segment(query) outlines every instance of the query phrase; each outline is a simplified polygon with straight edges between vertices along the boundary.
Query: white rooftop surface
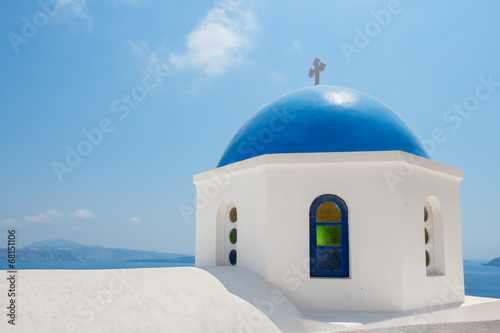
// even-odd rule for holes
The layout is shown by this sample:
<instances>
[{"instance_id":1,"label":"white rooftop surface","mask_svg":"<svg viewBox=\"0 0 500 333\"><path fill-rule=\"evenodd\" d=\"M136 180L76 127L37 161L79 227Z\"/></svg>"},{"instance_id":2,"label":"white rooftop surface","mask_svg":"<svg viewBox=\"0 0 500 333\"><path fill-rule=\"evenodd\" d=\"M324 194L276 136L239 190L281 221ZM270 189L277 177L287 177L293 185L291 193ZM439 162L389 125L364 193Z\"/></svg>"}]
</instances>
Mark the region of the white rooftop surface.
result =
<instances>
[{"instance_id":1,"label":"white rooftop surface","mask_svg":"<svg viewBox=\"0 0 500 333\"><path fill-rule=\"evenodd\" d=\"M195 182L208 179L214 176L223 175L231 171L238 171L255 167L265 163L269 165L274 164L297 164L320 163L357 163L390 162L397 161L411 164L415 166L420 166L432 170L448 174L460 178L464 178L464 171L461 169L401 151L368 151L366 152L345 152L323 153L304 153L282 154L273 154L261 155L228 165L194 175L193 178Z\"/></svg>"},{"instance_id":2,"label":"white rooftop surface","mask_svg":"<svg viewBox=\"0 0 500 333\"><path fill-rule=\"evenodd\" d=\"M463 305L440 307L437 301L432 311L423 309L406 313L371 313L361 312L301 313L283 296L280 290L256 275L240 267L217 266L202 269L191 267L161 268L115 270L22 270L17 272L16 301L16 326L9 325L6 318L8 297L1 296L2 318L0 325L0 332L244 332L333 332L337 331L410 332L500 332L500 300L467 296ZM2 271L3 277L0 281L0 290L8 291L7 271Z\"/></svg>"}]
</instances>

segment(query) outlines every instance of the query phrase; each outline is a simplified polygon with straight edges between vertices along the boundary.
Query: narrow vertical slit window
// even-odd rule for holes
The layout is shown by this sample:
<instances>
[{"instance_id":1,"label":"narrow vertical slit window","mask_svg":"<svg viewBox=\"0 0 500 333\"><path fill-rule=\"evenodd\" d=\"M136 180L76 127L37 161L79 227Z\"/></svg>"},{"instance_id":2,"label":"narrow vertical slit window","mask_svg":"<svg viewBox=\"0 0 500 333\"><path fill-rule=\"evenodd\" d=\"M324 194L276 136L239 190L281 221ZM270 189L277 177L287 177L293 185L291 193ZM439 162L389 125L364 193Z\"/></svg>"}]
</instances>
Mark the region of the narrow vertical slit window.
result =
<instances>
[{"instance_id":1,"label":"narrow vertical slit window","mask_svg":"<svg viewBox=\"0 0 500 333\"><path fill-rule=\"evenodd\" d=\"M224 265L229 266L237 264L237 235L238 215L238 211L234 203L228 205L225 213L224 224Z\"/></svg>"},{"instance_id":2,"label":"narrow vertical slit window","mask_svg":"<svg viewBox=\"0 0 500 333\"><path fill-rule=\"evenodd\" d=\"M425 251L422 255L425 255L425 268L427 276L440 275L444 274L445 269L444 262L444 242L442 209L439 201L435 196L430 196L425 203L423 209L423 213L422 220L423 218L424 240L423 238Z\"/></svg>"}]
</instances>

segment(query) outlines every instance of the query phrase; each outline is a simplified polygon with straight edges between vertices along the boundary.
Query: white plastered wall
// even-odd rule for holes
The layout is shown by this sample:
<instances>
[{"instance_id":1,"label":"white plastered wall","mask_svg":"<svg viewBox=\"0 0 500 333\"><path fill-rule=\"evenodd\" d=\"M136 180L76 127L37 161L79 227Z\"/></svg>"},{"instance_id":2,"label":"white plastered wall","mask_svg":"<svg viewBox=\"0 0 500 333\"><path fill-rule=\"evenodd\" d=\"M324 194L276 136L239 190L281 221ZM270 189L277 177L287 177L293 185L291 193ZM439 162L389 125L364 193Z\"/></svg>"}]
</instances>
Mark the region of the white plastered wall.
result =
<instances>
[{"instance_id":1,"label":"white plastered wall","mask_svg":"<svg viewBox=\"0 0 500 333\"><path fill-rule=\"evenodd\" d=\"M402 223L403 235L402 239L403 297L403 311L425 307L433 307L440 308L443 304L464 302L464 291L463 266L459 186L461 178L433 170L416 166L412 174L396 186L400 196L405 198L407 221ZM437 273L427 275L425 267L425 243L423 211L426 201L430 202L432 209L428 214L434 214L434 249L435 253L431 254L431 260L437 260ZM418 237L412 236L419 233Z\"/></svg>"},{"instance_id":2,"label":"white plastered wall","mask_svg":"<svg viewBox=\"0 0 500 333\"><path fill-rule=\"evenodd\" d=\"M238 216L237 225L237 264L242 266L264 277L266 276L266 218L266 183L265 166L260 166L240 169L236 164L218 172L205 173L205 178L201 180L195 180L197 191L197 203L195 265L199 267L217 265L217 251L223 252L223 244L216 244L216 239L227 240L222 237L225 208L232 207L231 202L236 207Z\"/></svg>"},{"instance_id":3,"label":"white plastered wall","mask_svg":"<svg viewBox=\"0 0 500 333\"><path fill-rule=\"evenodd\" d=\"M463 282L459 198L459 182L462 177L461 170L424 159L411 173L402 172L401 164L411 159L412 155L401 152L364 152L350 153L265 155L194 176L199 196L207 192L219 178L230 175L230 181L211 198L207 207L198 210L197 221L196 266L215 265L215 235L217 210L222 202L233 201L238 209L238 264L259 274L280 287L299 309L313 311L346 310L369 311L404 311L430 305L431 300L440 299L444 304L463 301ZM309 252L309 208L314 199L321 194L336 194L346 202L349 212L350 262L350 278L310 278L308 262ZM423 207L430 194L439 199L443 209L444 252L446 256L445 276L427 277L425 271L423 220ZM458 286L458 290L441 297L446 281ZM388 173L400 177L396 183L387 180Z\"/></svg>"},{"instance_id":4,"label":"white plastered wall","mask_svg":"<svg viewBox=\"0 0 500 333\"><path fill-rule=\"evenodd\" d=\"M316 163L289 165L273 165L268 167L269 197L268 279L283 288L286 294L298 308L311 311L340 310L362 310L399 311L402 306L402 297L401 258L398 250L400 234L398 210L393 208L399 198L388 191L384 178L379 175L390 166L385 162L375 165L370 162L341 162L339 163ZM350 278L310 278L307 262L309 255L309 208L314 199L321 194L334 194L342 198L347 204L349 213ZM301 274L295 267L300 265L306 274ZM285 226L283 220L287 221Z\"/></svg>"}]
</instances>

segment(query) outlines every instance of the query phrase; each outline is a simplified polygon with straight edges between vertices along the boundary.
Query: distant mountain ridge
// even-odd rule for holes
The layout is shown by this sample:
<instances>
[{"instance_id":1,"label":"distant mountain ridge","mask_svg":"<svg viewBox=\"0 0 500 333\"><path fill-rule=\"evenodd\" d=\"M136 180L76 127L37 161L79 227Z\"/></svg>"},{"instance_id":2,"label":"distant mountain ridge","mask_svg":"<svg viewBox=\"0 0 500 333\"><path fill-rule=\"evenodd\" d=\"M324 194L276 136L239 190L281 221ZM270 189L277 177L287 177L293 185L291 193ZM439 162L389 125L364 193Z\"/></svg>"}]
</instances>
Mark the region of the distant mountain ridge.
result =
<instances>
[{"instance_id":1,"label":"distant mountain ridge","mask_svg":"<svg viewBox=\"0 0 500 333\"><path fill-rule=\"evenodd\" d=\"M35 260L75 260L98 259L127 260L171 259L185 257L189 255L174 253L163 253L151 251L146 251L116 248L107 248L99 246L90 246L63 239L55 239L36 242L16 250L16 259L28 261ZM0 260L7 260L7 249L4 248L0 250Z\"/></svg>"},{"instance_id":2,"label":"distant mountain ridge","mask_svg":"<svg viewBox=\"0 0 500 333\"><path fill-rule=\"evenodd\" d=\"M498 257L485 264L482 265L495 266L500 267L500 257Z\"/></svg>"},{"instance_id":3,"label":"distant mountain ridge","mask_svg":"<svg viewBox=\"0 0 500 333\"><path fill-rule=\"evenodd\" d=\"M73 241L62 239L54 239L52 240L47 240L35 242L24 247L25 248L53 248L66 247L87 246Z\"/></svg>"}]
</instances>

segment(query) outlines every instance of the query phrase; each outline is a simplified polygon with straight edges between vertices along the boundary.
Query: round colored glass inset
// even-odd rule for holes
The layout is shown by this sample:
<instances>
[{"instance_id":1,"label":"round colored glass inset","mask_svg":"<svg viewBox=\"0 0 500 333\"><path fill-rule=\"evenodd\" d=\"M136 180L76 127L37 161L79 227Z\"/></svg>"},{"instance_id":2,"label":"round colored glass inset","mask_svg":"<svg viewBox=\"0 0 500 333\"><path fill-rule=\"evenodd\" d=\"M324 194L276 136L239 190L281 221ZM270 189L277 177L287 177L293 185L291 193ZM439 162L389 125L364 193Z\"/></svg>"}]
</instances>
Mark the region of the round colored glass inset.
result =
<instances>
[{"instance_id":1,"label":"round colored glass inset","mask_svg":"<svg viewBox=\"0 0 500 333\"><path fill-rule=\"evenodd\" d=\"M428 211L426 207L424 207L424 221L427 221L428 217Z\"/></svg>"},{"instance_id":2,"label":"round colored glass inset","mask_svg":"<svg viewBox=\"0 0 500 333\"><path fill-rule=\"evenodd\" d=\"M429 234L427 228L424 228L425 232L425 244L428 244L429 240Z\"/></svg>"},{"instance_id":3,"label":"round colored glass inset","mask_svg":"<svg viewBox=\"0 0 500 333\"><path fill-rule=\"evenodd\" d=\"M426 249L425 253L426 259L426 266L427 268L430 264L430 255L428 251Z\"/></svg>"},{"instance_id":4,"label":"round colored glass inset","mask_svg":"<svg viewBox=\"0 0 500 333\"><path fill-rule=\"evenodd\" d=\"M231 222L233 223L237 221L237 211L236 207L234 207L230 210L229 217Z\"/></svg>"},{"instance_id":5,"label":"round colored glass inset","mask_svg":"<svg viewBox=\"0 0 500 333\"><path fill-rule=\"evenodd\" d=\"M231 265L236 265L237 259L237 254L236 249L235 251L234 249L230 251L229 256L229 261Z\"/></svg>"},{"instance_id":6,"label":"round colored glass inset","mask_svg":"<svg viewBox=\"0 0 500 333\"><path fill-rule=\"evenodd\" d=\"M234 244L237 242L237 230L238 229L234 228L230 231L229 238L231 243Z\"/></svg>"}]
</instances>

